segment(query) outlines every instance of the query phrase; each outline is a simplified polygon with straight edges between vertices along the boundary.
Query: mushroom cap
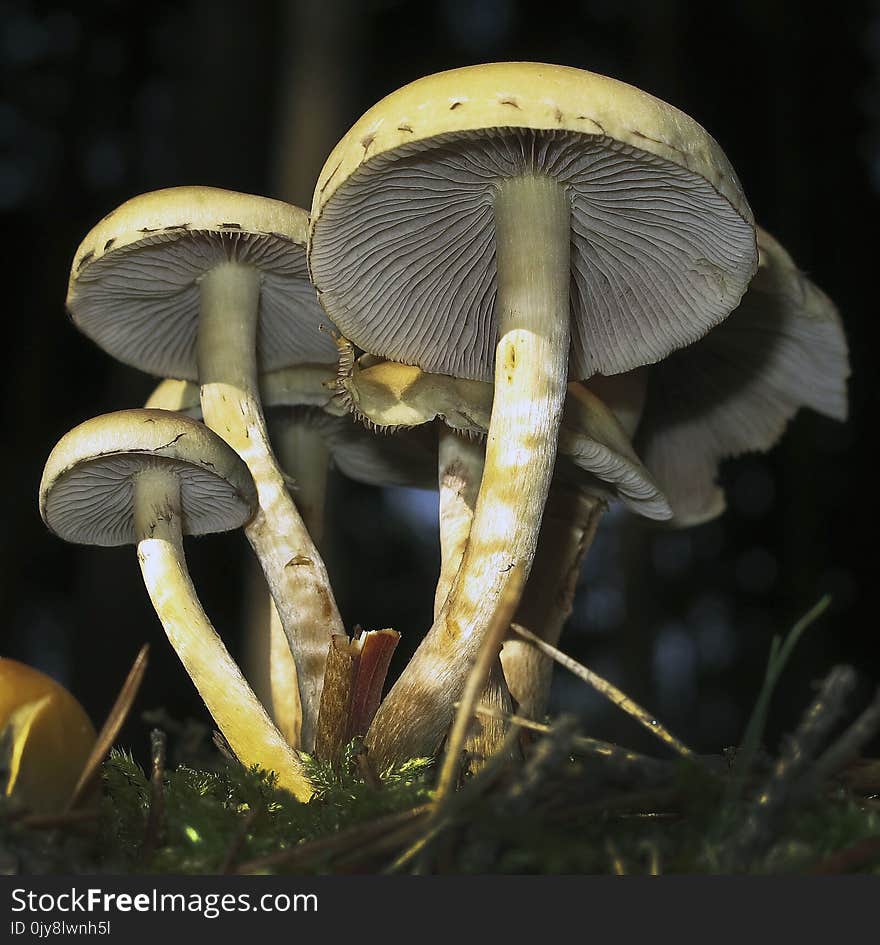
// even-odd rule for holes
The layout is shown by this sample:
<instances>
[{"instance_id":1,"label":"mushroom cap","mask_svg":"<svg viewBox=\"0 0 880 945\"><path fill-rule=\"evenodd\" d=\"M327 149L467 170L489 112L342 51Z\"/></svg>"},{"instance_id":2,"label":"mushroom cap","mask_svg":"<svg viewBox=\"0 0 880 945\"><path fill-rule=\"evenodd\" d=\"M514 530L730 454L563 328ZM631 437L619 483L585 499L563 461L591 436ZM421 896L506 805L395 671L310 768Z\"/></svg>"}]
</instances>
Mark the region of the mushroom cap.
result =
<instances>
[{"instance_id":1,"label":"mushroom cap","mask_svg":"<svg viewBox=\"0 0 880 945\"><path fill-rule=\"evenodd\" d=\"M0 744L0 752L8 748L10 756L1 767L8 769L9 783L0 785L0 793L10 793L20 798L25 805L39 812L61 810L69 800L95 742L95 729L80 703L63 686L47 675L32 667L11 658L0 657L0 732L9 734L10 744Z\"/></svg>"},{"instance_id":2,"label":"mushroom cap","mask_svg":"<svg viewBox=\"0 0 880 945\"><path fill-rule=\"evenodd\" d=\"M487 432L493 397L493 387L486 382L461 379L446 375L430 373L414 366L363 355L354 362L349 375L341 374L337 382L338 401L368 428L386 431L419 426L439 419L456 432L469 436L484 436Z\"/></svg>"},{"instance_id":3,"label":"mushroom cap","mask_svg":"<svg viewBox=\"0 0 880 945\"><path fill-rule=\"evenodd\" d=\"M332 151L318 179L310 221L309 268L322 304L347 337L369 352L439 373L480 380L492 379L496 334L494 315L496 284L493 199L499 181L529 172L554 177L566 188L571 200L571 378L620 373L660 359L699 338L735 308L756 267L753 218L735 174L717 143L701 126L673 107L622 82L573 68L532 63L494 63L453 70L417 80L385 98L362 117Z\"/></svg>"},{"instance_id":4,"label":"mushroom cap","mask_svg":"<svg viewBox=\"0 0 880 945\"><path fill-rule=\"evenodd\" d=\"M428 489L436 487L436 448L426 431L402 430L398 433L387 430L372 433L333 402L332 386L336 373L336 365L309 365L283 369L260 376L260 392L263 405L266 410L271 439L281 424L294 422L306 424L319 432L326 444L335 466L347 477L366 484L384 486L403 486ZM199 386L191 382L166 379L156 387L147 402L146 407L178 411L196 419L201 419Z\"/></svg>"},{"instance_id":5,"label":"mushroom cap","mask_svg":"<svg viewBox=\"0 0 880 945\"><path fill-rule=\"evenodd\" d=\"M570 381L564 406L559 445L559 456L564 462L574 464L581 473L586 472L597 481L601 490L617 498L638 515L655 520L668 520L672 514L668 501L652 474L639 458L623 428L611 410L582 383Z\"/></svg>"},{"instance_id":6,"label":"mushroom cap","mask_svg":"<svg viewBox=\"0 0 880 945\"><path fill-rule=\"evenodd\" d=\"M493 402L493 386L487 382L467 381L444 375L433 375L411 366L383 361L366 354L356 361L349 377L339 379L343 397L354 415L374 429L394 429L400 425L419 426L440 419L449 427L466 436L485 436L488 430ZM560 429L557 470L583 488L585 472L591 484L618 498L638 514L655 519L665 519L672 515L665 498L631 446L629 437L612 411L593 393L577 382L569 382Z\"/></svg>"},{"instance_id":7,"label":"mushroom cap","mask_svg":"<svg viewBox=\"0 0 880 945\"><path fill-rule=\"evenodd\" d=\"M138 474L148 469L165 469L179 478L183 533L195 535L234 529L247 523L257 507L256 490L245 464L222 439L194 419L164 410L130 409L102 415L80 424L60 439L47 460L39 490L41 516L51 530L62 539L77 543L112 546L137 542L133 519L134 482Z\"/></svg>"},{"instance_id":8,"label":"mushroom cap","mask_svg":"<svg viewBox=\"0 0 880 945\"><path fill-rule=\"evenodd\" d=\"M158 376L197 380L196 341L200 307L199 279L216 264L233 261L257 268L261 274L260 317L257 332L257 355L263 370L309 361L335 360L335 346L329 334L316 330L326 320L308 276L305 258L308 218L304 210L273 199L199 186L182 186L133 197L100 221L83 240L75 255L68 286L67 307L76 326L117 360Z\"/></svg>"},{"instance_id":9,"label":"mushroom cap","mask_svg":"<svg viewBox=\"0 0 880 945\"><path fill-rule=\"evenodd\" d=\"M788 422L803 405L840 422L847 417L848 348L839 313L829 298L799 270L785 249L768 232L758 229L760 267L740 306L705 338L647 370L648 382L645 410L633 443L671 503L674 526L690 526L713 519L725 510L724 492L716 481L720 462L727 457L769 450L779 440Z\"/></svg>"}]
</instances>

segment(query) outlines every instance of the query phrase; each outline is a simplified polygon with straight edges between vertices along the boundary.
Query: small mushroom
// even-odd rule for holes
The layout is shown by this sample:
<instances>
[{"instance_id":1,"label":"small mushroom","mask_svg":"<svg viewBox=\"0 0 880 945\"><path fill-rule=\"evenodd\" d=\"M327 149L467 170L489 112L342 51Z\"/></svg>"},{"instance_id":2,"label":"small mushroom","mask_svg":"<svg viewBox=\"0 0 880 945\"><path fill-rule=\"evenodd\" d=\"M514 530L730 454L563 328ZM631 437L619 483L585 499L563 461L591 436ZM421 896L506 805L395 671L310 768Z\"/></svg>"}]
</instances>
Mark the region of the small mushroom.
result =
<instances>
[{"instance_id":1,"label":"small mushroom","mask_svg":"<svg viewBox=\"0 0 880 945\"><path fill-rule=\"evenodd\" d=\"M96 739L94 727L80 703L54 679L32 667L10 658L0 657L0 789L5 796L14 798L36 814L62 811L69 801Z\"/></svg>"},{"instance_id":2,"label":"small mushroom","mask_svg":"<svg viewBox=\"0 0 880 945\"><path fill-rule=\"evenodd\" d=\"M232 449L206 427L185 416L161 410L136 409L113 412L84 422L62 437L47 460L40 486L40 512L49 529L66 541L104 546L135 544L146 589L168 637L218 727L241 762L276 771L279 785L305 801L313 791L298 759L264 711L203 610L186 568L182 535L223 531L244 526L256 512L256 490L246 467Z\"/></svg>"},{"instance_id":3,"label":"small mushroom","mask_svg":"<svg viewBox=\"0 0 880 945\"><path fill-rule=\"evenodd\" d=\"M290 496L270 447L257 386L258 369L269 370L295 363L335 360L335 346L328 334L317 330L324 318L307 275L304 250L308 214L280 201L206 187L178 187L141 195L126 202L94 227L77 250L70 278L67 306L77 327L120 361L157 375L199 381L205 423L226 440L246 462L257 488L260 509L245 529L266 576L297 665L303 708L302 745L312 745L327 652L332 634L344 632L324 565Z\"/></svg>"},{"instance_id":4,"label":"small mushroom","mask_svg":"<svg viewBox=\"0 0 880 945\"><path fill-rule=\"evenodd\" d=\"M365 351L447 374L495 382L484 473L465 556L444 608L377 714L366 741L379 763L435 752L450 722L465 677L512 575L529 572L553 468L570 363L573 379L623 372L657 361L697 339L734 309L756 267L755 235L750 211L725 154L702 128L678 110L626 84L575 69L532 63L496 63L459 69L418 80L388 96L364 115L334 149L318 179L310 221L309 266L321 303L344 334ZM452 640L457 641L452 663L438 671Z\"/></svg>"}]
</instances>

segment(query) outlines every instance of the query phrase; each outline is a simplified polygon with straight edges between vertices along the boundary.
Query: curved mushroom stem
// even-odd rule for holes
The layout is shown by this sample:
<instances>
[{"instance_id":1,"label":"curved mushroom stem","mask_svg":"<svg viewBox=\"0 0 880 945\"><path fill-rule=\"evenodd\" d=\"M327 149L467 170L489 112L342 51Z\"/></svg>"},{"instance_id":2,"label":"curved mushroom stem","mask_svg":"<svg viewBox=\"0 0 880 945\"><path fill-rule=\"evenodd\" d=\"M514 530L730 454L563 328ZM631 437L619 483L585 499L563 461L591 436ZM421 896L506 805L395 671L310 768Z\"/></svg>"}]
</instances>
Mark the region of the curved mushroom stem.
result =
<instances>
[{"instance_id":1,"label":"curved mushroom stem","mask_svg":"<svg viewBox=\"0 0 880 945\"><path fill-rule=\"evenodd\" d=\"M570 334L569 305L570 269L570 204L564 188L545 177L524 176L503 182L495 199L498 290L496 307L498 322L493 406L487 442L485 466L470 537L462 563L445 604L418 650L378 711L366 740L378 771L399 760L435 753L452 719L453 705L460 697L468 671L505 590L512 570L521 570L526 578L534 555L541 518L554 467L558 433L566 387Z\"/></svg>"},{"instance_id":2,"label":"curved mushroom stem","mask_svg":"<svg viewBox=\"0 0 880 945\"><path fill-rule=\"evenodd\" d=\"M434 610L435 620L440 612L460 567L470 533L477 496L483 471L485 451L483 443L459 435L441 424L438 433L439 534L440 538L441 566L435 593Z\"/></svg>"},{"instance_id":3,"label":"curved mushroom stem","mask_svg":"<svg viewBox=\"0 0 880 945\"><path fill-rule=\"evenodd\" d=\"M246 672L263 704L289 743L295 748L301 745L302 711L296 667L278 611L270 595L266 601L264 583L260 580L250 588L245 635L248 654ZM325 499L329 454L326 444L319 431L305 423L287 419L280 422L270 422L271 440L282 471L293 480L296 504L312 540L319 546L323 536Z\"/></svg>"},{"instance_id":4,"label":"curved mushroom stem","mask_svg":"<svg viewBox=\"0 0 880 945\"><path fill-rule=\"evenodd\" d=\"M460 567L469 538L484 465L485 449L481 441L464 437L441 425L439 431L438 470L441 567L435 594L434 613L435 619L440 612ZM478 768L503 742L507 726L501 717L489 714L478 716L465 746L471 770ZM480 704L500 712L506 718L513 710L510 691L505 681L500 662L496 661L490 670Z\"/></svg>"},{"instance_id":5,"label":"curved mushroom stem","mask_svg":"<svg viewBox=\"0 0 880 945\"><path fill-rule=\"evenodd\" d=\"M260 277L254 268L230 261L213 268L201 281L200 321L197 342L203 416L207 425L229 443L247 464L258 490L259 511L244 530L260 561L295 660L302 704L302 746L308 751L312 748L328 649L332 635L344 631L323 562L286 487L285 479L272 452L258 393L256 355L256 328L259 309Z\"/></svg>"},{"instance_id":6,"label":"curved mushroom stem","mask_svg":"<svg viewBox=\"0 0 880 945\"><path fill-rule=\"evenodd\" d=\"M256 764L276 772L279 785L304 802L314 791L299 761L269 718L210 622L199 601L186 567L181 530L180 485L177 476L168 469L158 466L140 474L135 481L134 522L138 538L137 553L148 594L170 641L209 711L238 759L246 766Z\"/></svg>"},{"instance_id":7,"label":"curved mushroom stem","mask_svg":"<svg viewBox=\"0 0 880 945\"><path fill-rule=\"evenodd\" d=\"M601 516L605 509L605 501L600 497L557 482L552 487L546 507L532 571L514 621L530 630L546 642L556 645L570 613L582 562L593 540ZM521 715L539 721L545 713L549 696L553 662L528 642L518 637L505 641L501 655L504 676Z\"/></svg>"}]
</instances>

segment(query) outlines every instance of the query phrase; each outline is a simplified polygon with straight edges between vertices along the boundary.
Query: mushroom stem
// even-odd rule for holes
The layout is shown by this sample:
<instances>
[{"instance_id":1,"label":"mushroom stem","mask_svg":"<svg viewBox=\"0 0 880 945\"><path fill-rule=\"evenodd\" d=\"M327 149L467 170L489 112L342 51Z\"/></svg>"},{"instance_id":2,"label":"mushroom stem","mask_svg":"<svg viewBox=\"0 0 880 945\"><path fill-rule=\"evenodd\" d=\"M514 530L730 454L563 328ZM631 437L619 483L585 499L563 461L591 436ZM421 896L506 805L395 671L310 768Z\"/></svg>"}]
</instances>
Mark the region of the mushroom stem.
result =
<instances>
[{"instance_id":1,"label":"mushroom stem","mask_svg":"<svg viewBox=\"0 0 880 945\"><path fill-rule=\"evenodd\" d=\"M439 614L457 574L468 542L484 465L484 446L481 441L462 436L441 425L439 433L439 524L441 555L441 568L435 595L434 616ZM503 743L508 726L505 720L496 714L478 715L465 746L471 772L475 770ZM496 713L509 714L513 711L510 691L506 684L500 662L496 659L490 668L480 705Z\"/></svg>"},{"instance_id":2,"label":"mushroom stem","mask_svg":"<svg viewBox=\"0 0 880 945\"><path fill-rule=\"evenodd\" d=\"M292 486L295 503L314 543L319 547L323 539L327 478L330 456L326 442L320 431L306 420L294 419L271 424L271 436L280 465L285 474L292 479Z\"/></svg>"},{"instance_id":3,"label":"mushroom stem","mask_svg":"<svg viewBox=\"0 0 880 945\"><path fill-rule=\"evenodd\" d=\"M300 700L296 668L278 611L272 599L264 600L265 587L261 579L258 587L251 589L246 630L248 659L247 676L252 680L256 692L290 745L296 748L301 744L302 707ZM320 545L323 533L326 485L329 456L325 441L318 431L304 422L288 421L271 424L271 439L282 469L294 482L297 507L313 541Z\"/></svg>"},{"instance_id":4,"label":"mushroom stem","mask_svg":"<svg viewBox=\"0 0 880 945\"><path fill-rule=\"evenodd\" d=\"M260 293L260 275L255 268L234 261L216 266L201 279L200 320L197 343L202 409L205 423L228 442L247 464L258 491L259 511L244 530L260 561L296 663L302 706L302 747L309 751L313 744L326 658L332 634L344 631L323 562L286 487L285 480L271 449L257 387L256 332Z\"/></svg>"},{"instance_id":5,"label":"mushroom stem","mask_svg":"<svg viewBox=\"0 0 880 945\"><path fill-rule=\"evenodd\" d=\"M593 540L606 502L600 497L556 482L549 495L533 567L515 618L516 623L524 626L549 644L556 645L570 613L582 562ZM517 638L505 640L501 655L504 676L521 715L539 721L546 712L550 689L553 661L525 639Z\"/></svg>"},{"instance_id":6,"label":"mushroom stem","mask_svg":"<svg viewBox=\"0 0 880 945\"><path fill-rule=\"evenodd\" d=\"M245 595L245 627L244 672L255 693L290 746L299 748L301 743L302 710L295 664L286 636L271 595L267 593L266 582L256 558L248 561Z\"/></svg>"},{"instance_id":7,"label":"mushroom stem","mask_svg":"<svg viewBox=\"0 0 880 945\"><path fill-rule=\"evenodd\" d=\"M434 618L439 614L460 567L470 533L476 501L484 466L484 446L482 442L461 436L441 424L438 435L439 534L440 538L441 566L435 593Z\"/></svg>"},{"instance_id":8,"label":"mushroom stem","mask_svg":"<svg viewBox=\"0 0 880 945\"><path fill-rule=\"evenodd\" d=\"M270 720L204 612L186 567L181 528L180 485L176 475L158 465L153 469L140 473L135 480L134 522L137 539L137 554L148 594L170 641L209 711L238 759L246 766L256 764L277 774L278 784L303 801L308 800L313 791L298 759Z\"/></svg>"},{"instance_id":9,"label":"mushroom stem","mask_svg":"<svg viewBox=\"0 0 880 945\"><path fill-rule=\"evenodd\" d=\"M570 270L570 204L564 187L546 177L527 175L502 182L495 198L498 340L496 347L493 406L487 440L485 465L469 541L458 574L440 614L374 719L366 740L379 771L395 760L435 753L452 719L454 703L460 698L468 671L514 570L527 577L534 554L544 505L552 476L566 385L570 335L569 306Z\"/></svg>"}]
</instances>

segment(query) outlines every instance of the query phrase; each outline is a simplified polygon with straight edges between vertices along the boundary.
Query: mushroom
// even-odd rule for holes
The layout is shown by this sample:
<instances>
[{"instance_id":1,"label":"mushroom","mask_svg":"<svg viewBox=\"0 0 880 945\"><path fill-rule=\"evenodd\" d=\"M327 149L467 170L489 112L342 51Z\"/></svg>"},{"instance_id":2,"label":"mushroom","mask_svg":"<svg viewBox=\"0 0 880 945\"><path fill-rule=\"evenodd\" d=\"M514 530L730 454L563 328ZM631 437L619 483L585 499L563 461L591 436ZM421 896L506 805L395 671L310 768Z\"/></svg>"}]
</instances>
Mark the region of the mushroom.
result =
<instances>
[{"instance_id":1,"label":"mushroom","mask_svg":"<svg viewBox=\"0 0 880 945\"><path fill-rule=\"evenodd\" d=\"M573 382L568 387L555 474L544 513L533 566L514 620L552 644L556 644L571 608L580 566L594 538L600 518L610 500L625 498L630 508L642 516L656 520L668 519L672 511L630 445L631 431L584 385ZM441 440L441 575L435 599L435 615L439 611L463 556L473 518L481 467L481 446L477 443L464 453L459 447L450 462L444 464ZM517 637L505 641L500 656L501 669L492 670L482 701L485 708L505 707L508 689L521 715L540 720L547 705L553 662L526 641ZM478 735L468 747L478 757L491 753L503 737L503 727L491 713L480 717Z\"/></svg>"},{"instance_id":2,"label":"mushroom","mask_svg":"<svg viewBox=\"0 0 880 945\"><path fill-rule=\"evenodd\" d=\"M36 813L62 811L69 801L96 740L95 730L85 710L69 691L49 676L28 665L7 657L0 657L0 787L5 796L14 798Z\"/></svg>"},{"instance_id":3,"label":"mushroom","mask_svg":"<svg viewBox=\"0 0 880 945\"><path fill-rule=\"evenodd\" d=\"M435 752L451 720L452 707L511 575L530 568L555 459L556 439L569 372L576 379L619 373L658 361L701 336L734 309L756 267L753 218L732 169L717 143L685 114L628 85L576 69L531 63L497 63L459 69L418 80L388 96L360 119L331 153L317 182L310 223L309 268L322 305L346 336L369 353L417 364L426 370L495 382L484 472L468 547L445 606L375 717L367 742L378 763Z\"/></svg>"},{"instance_id":4,"label":"mushroom","mask_svg":"<svg viewBox=\"0 0 880 945\"><path fill-rule=\"evenodd\" d=\"M307 223L306 212L276 200L203 187L178 187L134 197L97 224L76 251L66 304L77 327L120 361L156 375L199 381L205 423L225 439L246 462L257 488L259 510L245 530L263 569L297 665L303 708L302 745L311 747L330 637L343 629L324 565L290 496L270 447L257 387L257 369L270 370L293 363L335 361L333 339L317 329L323 318L307 276L304 253Z\"/></svg>"},{"instance_id":5,"label":"mushroom","mask_svg":"<svg viewBox=\"0 0 880 945\"><path fill-rule=\"evenodd\" d=\"M767 232L758 227L759 268L738 308L707 336L656 365L613 377L594 376L586 385L611 408L669 502L672 514L667 524L677 527L696 525L722 514L725 496L715 481L720 461L730 455L771 449L798 408L805 405L836 420L846 419L846 379L849 373L846 341L835 305L797 268L784 248ZM540 565L541 579L529 582L516 621L554 645L567 615L583 549L581 545L596 523L592 499L581 491L568 489L547 506L533 576ZM521 638L506 642L502 654L505 676L522 714L538 719L545 712L552 662ZM551 592L558 581L561 594Z\"/></svg>"},{"instance_id":6,"label":"mushroom","mask_svg":"<svg viewBox=\"0 0 880 945\"><path fill-rule=\"evenodd\" d=\"M759 269L739 307L703 339L634 377L594 378L589 383L618 415L628 410L633 382L644 388L644 408L634 439L635 447L668 498L673 514L670 524L681 527L699 524L721 515L725 506L724 494L716 479L721 460L748 452L765 452L774 446L799 408L805 406L840 422L847 418L848 348L839 315L831 300L798 269L788 253L769 233L758 228Z\"/></svg>"},{"instance_id":7,"label":"mushroom","mask_svg":"<svg viewBox=\"0 0 880 945\"><path fill-rule=\"evenodd\" d=\"M159 410L136 409L114 412L86 421L63 436L47 459L40 487L40 510L44 521L55 534L67 541L104 546L135 544L146 589L168 637L205 704L236 756L245 765L257 764L276 772L279 785L305 801L313 791L298 759L264 711L203 610L186 568L182 535L224 531L245 525L257 511L256 490L245 465L228 445L205 426L183 415Z\"/></svg>"},{"instance_id":8,"label":"mushroom","mask_svg":"<svg viewBox=\"0 0 880 945\"><path fill-rule=\"evenodd\" d=\"M336 364L293 366L262 374L259 379L260 393L274 452L293 490L294 497L313 540L319 544L323 535L326 476L331 461L347 477L372 485L394 485L431 488L434 462L429 439L415 431L404 431L398 436L375 435L353 420L335 396ZM253 655L247 674L276 724L295 748L300 744L301 708L296 693L296 668L290 659L275 606L265 609L256 595L256 619L249 620L246 635L246 649ZM146 407L178 411L201 420L200 388L192 382L167 379L156 387L147 401Z\"/></svg>"},{"instance_id":9,"label":"mushroom","mask_svg":"<svg viewBox=\"0 0 880 945\"><path fill-rule=\"evenodd\" d=\"M555 644L568 614L579 565L590 544L600 516L610 499L620 499L640 516L662 520L671 517L669 505L632 449L630 440L638 414L637 399L630 405L619 395L618 407L627 428L583 383L569 383L560 430L556 470L548 515L543 524L535 565L539 572L527 584L516 620ZM438 455L439 465L441 569L435 595L435 615L440 613L459 569L470 534L484 462L484 443L492 408L492 384L430 374L417 368L364 355L341 372L337 384L340 401L371 428L383 429L424 424L440 419ZM506 642L502 651L503 675L499 665L492 670L482 703L492 708L510 709L505 677L521 710L539 715L547 700L551 663L531 645L517 638ZM491 714L485 716L467 748L477 762L497 745L504 729Z\"/></svg>"}]
</instances>

